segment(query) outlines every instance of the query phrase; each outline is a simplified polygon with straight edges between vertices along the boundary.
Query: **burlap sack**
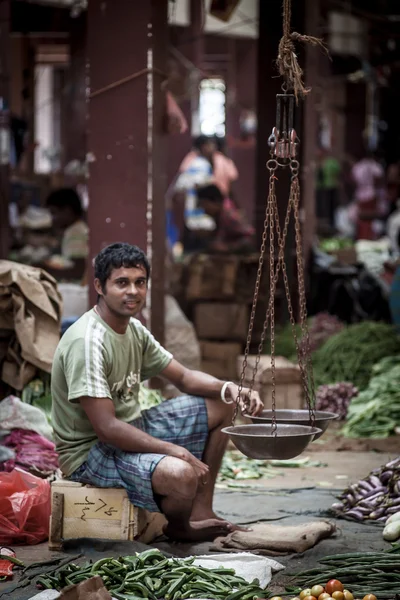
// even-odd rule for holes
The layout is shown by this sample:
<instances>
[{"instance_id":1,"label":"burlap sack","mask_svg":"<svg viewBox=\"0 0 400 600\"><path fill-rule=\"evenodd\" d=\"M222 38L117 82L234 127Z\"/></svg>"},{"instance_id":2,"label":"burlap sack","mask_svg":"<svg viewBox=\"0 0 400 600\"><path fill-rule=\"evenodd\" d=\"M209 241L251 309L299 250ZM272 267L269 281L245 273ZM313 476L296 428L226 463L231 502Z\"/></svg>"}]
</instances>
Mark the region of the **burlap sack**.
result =
<instances>
[{"instance_id":1,"label":"burlap sack","mask_svg":"<svg viewBox=\"0 0 400 600\"><path fill-rule=\"evenodd\" d=\"M320 521L316 522L311 522L295 526L289 526L260 523L251 526L253 531L235 531L225 537L221 537L216 539L211 549L223 552L240 552L247 551L262 555L277 556L295 553L301 553L317 544L321 539L329 537L335 533L336 529L335 525L327 521Z\"/></svg>"},{"instance_id":2,"label":"burlap sack","mask_svg":"<svg viewBox=\"0 0 400 600\"><path fill-rule=\"evenodd\" d=\"M50 373L54 353L60 337L60 328L62 308L62 302L55 279L43 270L9 261L0 260L0 330L8 331L12 334L9 339L9 344L6 355L1 366L1 379L15 389L20 390L29 382L37 368Z\"/></svg>"},{"instance_id":3,"label":"burlap sack","mask_svg":"<svg viewBox=\"0 0 400 600\"><path fill-rule=\"evenodd\" d=\"M60 600L111 600L111 596L104 586L102 579L98 575L77 585L67 587L61 591Z\"/></svg>"}]
</instances>

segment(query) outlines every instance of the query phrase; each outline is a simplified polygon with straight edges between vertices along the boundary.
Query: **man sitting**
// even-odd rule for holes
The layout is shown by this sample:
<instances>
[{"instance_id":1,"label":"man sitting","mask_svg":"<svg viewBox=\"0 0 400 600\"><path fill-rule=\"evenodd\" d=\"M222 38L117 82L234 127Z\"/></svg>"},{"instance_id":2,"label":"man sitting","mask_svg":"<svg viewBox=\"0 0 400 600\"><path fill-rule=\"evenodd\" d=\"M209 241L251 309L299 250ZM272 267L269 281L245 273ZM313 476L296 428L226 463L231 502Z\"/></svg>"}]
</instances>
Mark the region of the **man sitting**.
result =
<instances>
[{"instance_id":1,"label":"man sitting","mask_svg":"<svg viewBox=\"0 0 400 600\"><path fill-rule=\"evenodd\" d=\"M204 373L187 369L174 359L135 317L145 305L150 272L147 256L138 248L125 243L116 243L103 249L94 261L94 283L98 296L97 305L69 328L62 338L55 354L52 373L53 423L59 460L64 476L99 487L124 487L133 505L166 514L168 522L165 532L171 539L188 540L204 540L227 534L236 527L217 517L212 507L215 482L228 439L221 429L231 424L233 403L239 394L238 386L230 382L224 382ZM162 375L186 395L168 401L141 413L138 398L140 381ZM251 415L259 414L264 407L257 393L243 388L240 398L241 408Z\"/></svg>"},{"instance_id":2,"label":"man sitting","mask_svg":"<svg viewBox=\"0 0 400 600\"><path fill-rule=\"evenodd\" d=\"M222 193L216 185L211 184L200 188L197 191L198 205L203 209L205 213L213 218L216 224L216 230L208 245L208 250L216 252L237 253L249 252L254 250L254 230L252 226L248 224L245 218L239 209L228 199L223 197Z\"/></svg>"},{"instance_id":3,"label":"man sitting","mask_svg":"<svg viewBox=\"0 0 400 600\"><path fill-rule=\"evenodd\" d=\"M53 227L62 234L61 245L61 255L56 255L49 258L41 267L47 271L60 281L75 281L80 282L85 274L87 257L89 252L89 236L88 227L83 218L83 211L81 201L79 196L75 190L71 188L61 188L52 192L47 199L47 206L51 212Z\"/></svg>"}]
</instances>

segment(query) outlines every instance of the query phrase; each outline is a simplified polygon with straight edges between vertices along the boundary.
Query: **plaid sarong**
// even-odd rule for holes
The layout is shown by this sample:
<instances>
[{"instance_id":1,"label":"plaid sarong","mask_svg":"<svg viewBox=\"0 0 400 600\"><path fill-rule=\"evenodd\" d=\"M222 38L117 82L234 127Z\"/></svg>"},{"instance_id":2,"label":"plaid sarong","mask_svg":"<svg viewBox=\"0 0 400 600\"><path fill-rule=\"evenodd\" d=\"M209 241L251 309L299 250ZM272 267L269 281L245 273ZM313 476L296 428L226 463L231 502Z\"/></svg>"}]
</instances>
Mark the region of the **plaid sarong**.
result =
<instances>
[{"instance_id":1,"label":"plaid sarong","mask_svg":"<svg viewBox=\"0 0 400 600\"><path fill-rule=\"evenodd\" d=\"M152 475L159 462L166 456L152 453L133 453L120 450L113 446L98 441L91 449L85 462L71 475L69 479L102 488L121 487L126 489L131 503L138 507L144 508L153 512L160 512L160 508L155 500L152 487ZM208 419L207 410L204 398L185 395L168 401L143 412L139 418L133 421L132 425L154 437L183 447L189 451L201 461L208 435Z\"/></svg>"}]
</instances>

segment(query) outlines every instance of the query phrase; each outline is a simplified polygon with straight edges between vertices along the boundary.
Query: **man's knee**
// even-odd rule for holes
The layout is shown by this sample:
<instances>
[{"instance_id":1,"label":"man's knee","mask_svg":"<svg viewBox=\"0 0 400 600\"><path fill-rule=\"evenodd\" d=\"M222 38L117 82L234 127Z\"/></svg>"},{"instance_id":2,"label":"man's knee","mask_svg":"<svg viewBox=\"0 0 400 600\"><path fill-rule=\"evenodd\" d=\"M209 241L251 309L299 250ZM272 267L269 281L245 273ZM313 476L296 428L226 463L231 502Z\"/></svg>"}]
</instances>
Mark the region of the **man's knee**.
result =
<instances>
[{"instance_id":1,"label":"man's knee","mask_svg":"<svg viewBox=\"0 0 400 600\"><path fill-rule=\"evenodd\" d=\"M229 426L232 421L235 403L227 404L221 401L206 399L206 403L208 416L208 420L209 430L212 430L221 427Z\"/></svg>"},{"instance_id":2,"label":"man's knee","mask_svg":"<svg viewBox=\"0 0 400 600\"><path fill-rule=\"evenodd\" d=\"M155 470L152 477L152 485L155 494L162 496L169 496L185 500L191 500L196 496L198 484L198 478L196 473L192 466L183 460L173 457L166 457L160 461Z\"/></svg>"}]
</instances>

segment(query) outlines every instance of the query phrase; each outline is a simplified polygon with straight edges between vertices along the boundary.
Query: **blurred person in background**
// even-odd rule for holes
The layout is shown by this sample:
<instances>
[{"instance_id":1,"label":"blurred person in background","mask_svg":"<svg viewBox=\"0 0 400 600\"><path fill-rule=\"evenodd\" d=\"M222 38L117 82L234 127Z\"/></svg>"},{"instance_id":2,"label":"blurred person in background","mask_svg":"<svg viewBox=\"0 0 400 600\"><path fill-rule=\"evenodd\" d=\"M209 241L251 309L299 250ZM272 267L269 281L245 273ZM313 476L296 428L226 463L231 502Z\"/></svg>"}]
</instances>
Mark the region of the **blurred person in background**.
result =
<instances>
[{"instance_id":1,"label":"blurred person in background","mask_svg":"<svg viewBox=\"0 0 400 600\"><path fill-rule=\"evenodd\" d=\"M82 281L86 270L86 263L89 252L89 234L88 227L85 221L80 197L73 188L61 188L51 193L47 200L47 206L51 214L53 228L61 234L60 253L52 256L39 266L51 274L59 281Z\"/></svg>"},{"instance_id":2,"label":"blurred person in background","mask_svg":"<svg viewBox=\"0 0 400 600\"><path fill-rule=\"evenodd\" d=\"M231 193L232 183L238 179L238 171L233 161L222 152L221 140L219 140L219 149L215 138L202 135L194 140L194 148L186 156L181 163L179 171L184 172L188 169L195 158L202 155L210 164L211 168L211 174L213 181L218 187L223 195L229 198Z\"/></svg>"},{"instance_id":3,"label":"blurred person in background","mask_svg":"<svg viewBox=\"0 0 400 600\"><path fill-rule=\"evenodd\" d=\"M199 206L215 221L216 228L207 245L207 249L212 252L233 253L245 253L253 251L255 247L255 234L254 229L246 220L242 213L227 199L222 194L218 186L214 184L211 184L197 189L197 194Z\"/></svg>"},{"instance_id":4,"label":"blurred person in background","mask_svg":"<svg viewBox=\"0 0 400 600\"><path fill-rule=\"evenodd\" d=\"M329 150L320 147L318 157L316 190L317 196L317 214L319 219L324 220L333 228L335 219L335 213L339 203L339 192L341 168L339 161L329 153Z\"/></svg>"},{"instance_id":5,"label":"blurred person in background","mask_svg":"<svg viewBox=\"0 0 400 600\"><path fill-rule=\"evenodd\" d=\"M357 239L374 240L378 238L381 231L381 221L385 217L387 210L385 199L384 180L384 170L382 166L378 161L374 153L370 153L354 164L351 174L352 180L355 188L354 193L355 199L357 206Z\"/></svg>"}]
</instances>

